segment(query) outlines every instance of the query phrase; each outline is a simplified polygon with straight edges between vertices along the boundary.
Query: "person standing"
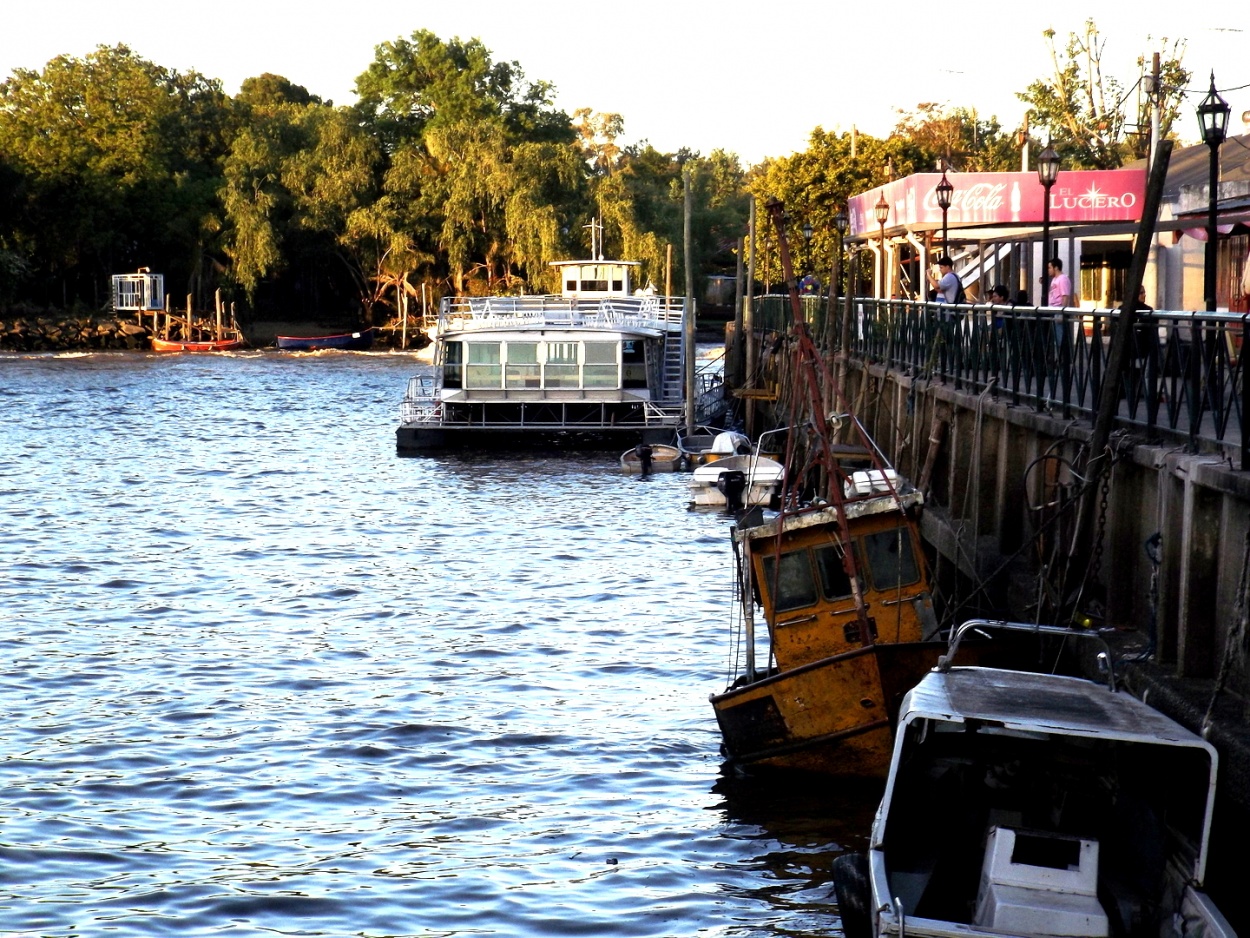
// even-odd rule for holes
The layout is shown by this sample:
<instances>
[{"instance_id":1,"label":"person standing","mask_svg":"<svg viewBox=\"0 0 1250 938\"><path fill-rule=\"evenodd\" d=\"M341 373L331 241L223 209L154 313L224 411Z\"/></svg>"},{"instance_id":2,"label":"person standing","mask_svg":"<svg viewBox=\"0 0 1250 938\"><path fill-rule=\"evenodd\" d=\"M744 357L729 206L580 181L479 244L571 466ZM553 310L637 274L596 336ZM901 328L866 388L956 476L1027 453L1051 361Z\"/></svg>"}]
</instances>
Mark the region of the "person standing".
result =
<instances>
[{"instance_id":1,"label":"person standing","mask_svg":"<svg viewBox=\"0 0 1250 938\"><path fill-rule=\"evenodd\" d=\"M947 304L954 304L958 302L958 296L960 289L960 282L958 276L954 274L951 258L945 254L938 259L939 277L934 277L933 273L929 273L929 280L934 292L932 299L937 302Z\"/></svg>"},{"instance_id":2,"label":"person standing","mask_svg":"<svg viewBox=\"0 0 1250 938\"><path fill-rule=\"evenodd\" d=\"M1057 257L1048 261L1047 270L1050 285L1048 290L1047 306L1055 308L1065 308L1073 305L1073 293L1070 279L1067 274L1063 273L1063 261Z\"/></svg>"}]
</instances>

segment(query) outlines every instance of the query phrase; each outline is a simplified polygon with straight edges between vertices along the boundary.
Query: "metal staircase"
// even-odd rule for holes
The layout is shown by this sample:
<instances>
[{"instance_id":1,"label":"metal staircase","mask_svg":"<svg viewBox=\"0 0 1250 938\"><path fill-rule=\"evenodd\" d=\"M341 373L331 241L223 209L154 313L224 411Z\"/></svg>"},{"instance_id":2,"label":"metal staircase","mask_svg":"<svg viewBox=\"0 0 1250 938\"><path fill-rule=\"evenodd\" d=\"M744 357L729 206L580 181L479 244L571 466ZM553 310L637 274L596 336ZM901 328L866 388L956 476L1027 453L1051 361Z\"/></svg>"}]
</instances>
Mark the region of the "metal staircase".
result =
<instances>
[{"instance_id":1,"label":"metal staircase","mask_svg":"<svg viewBox=\"0 0 1250 938\"><path fill-rule=\"evenodd\" d=\"M662 369L662 385L659 403L668 406L680 406L684 400L684 384L685 380L683 347L684 343L684 330L679 329L666 332L664 346L664 359Z\"/></svg>"}]
</instances>

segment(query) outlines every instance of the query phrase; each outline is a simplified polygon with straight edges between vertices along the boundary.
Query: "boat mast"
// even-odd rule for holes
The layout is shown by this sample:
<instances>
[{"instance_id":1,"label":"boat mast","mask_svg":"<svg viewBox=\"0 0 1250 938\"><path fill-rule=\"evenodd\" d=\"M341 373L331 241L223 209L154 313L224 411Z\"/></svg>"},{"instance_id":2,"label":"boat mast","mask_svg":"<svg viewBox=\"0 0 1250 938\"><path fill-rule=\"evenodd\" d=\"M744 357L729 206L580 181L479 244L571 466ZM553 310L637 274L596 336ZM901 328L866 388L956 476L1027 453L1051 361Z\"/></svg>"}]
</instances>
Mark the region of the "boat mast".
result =
<instances>
[{"instance_id":1,"label":"boat mast","mask_svg":"<svg viewBox=\"0 0 1250 938\"><path fill-rule=\"evenodd\" d=\"M821 390L822 382L833 387L835 404L842 405L842 389L833 384L813 341L804 316L792 265L785 229L784 204L779 200L772 198L765 204L777 233L782 272L787 285L793 317L793 330L797 343L796 356L802 387L806 394L810 417L807 423L816 436L816 459L824 474L825 496L834 508L842 535L847 538L843 552L843 564L850 581L863 644L872 644L873 637L858 571L858 562L850 542L843 486L844 476L833 457L829 441L829 432ZM786 465L793 465L795 430L801 426L798 397L793 401L790 425L792 429L787 438ZM781 508L781 517L797 505L797 493L784 492ZM882 468L874 446L868 445L875 467ZM778 545L784 523L778 519ZM891 493L897 502L898 495L890 485Z\"/></svg>"}]
</instances>

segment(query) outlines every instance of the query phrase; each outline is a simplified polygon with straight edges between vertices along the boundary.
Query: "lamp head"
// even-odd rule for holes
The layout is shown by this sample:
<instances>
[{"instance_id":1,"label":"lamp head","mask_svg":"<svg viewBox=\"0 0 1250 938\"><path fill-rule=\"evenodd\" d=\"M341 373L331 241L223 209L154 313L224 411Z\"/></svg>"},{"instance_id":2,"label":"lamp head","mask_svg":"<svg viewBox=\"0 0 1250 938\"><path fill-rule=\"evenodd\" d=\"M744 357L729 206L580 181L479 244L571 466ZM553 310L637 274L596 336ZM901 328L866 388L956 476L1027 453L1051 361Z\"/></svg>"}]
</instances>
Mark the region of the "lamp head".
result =
<instances>
[{"instance_id":1,"label":"lamp head","mask_svg":"<svg viewBox=\"0 0 1250 938\"><path fill-rule=\"evenodd\" d=\"M841 208L834 217L834 224L840 236L845 236L849 226L849 219L845 210Z\"/></svg>"},{"instance_id":2,"label":"lamp head","mask_svg":"<svg viewBox=\"0 0 1250 938\"><path fill-rule=\"evenodd\" d=\"M1203 140L1208 146L1217 147L1226 139L1227 127L1231 109L1227 103L1216 91L1212 70L1209 93L1198 106L1197 111Z\"/></svg>"},{"instance_id":3,"label":"lamp head","mask_svg":"<svg viewBox=\"0 0 1250 938\"><path fill-rule=\"evenodd\" d=\"M1053 146L1048 143L1047 147L1037 156L1037 169L1039 181L1047 190L1056 183L1059 170L1060 158Z\"/></svg>"},{"instance_id":4,"label":"lamp head","mask_svg":"<svg viewBox=\"0 0 1250 938\"><path fill-rule=\"evenodd\" d=\"M943 170L942 177L935 189L937 201L940 208L944 211L949 209L952 203L952 198L954 190L953 184L948 180L945 170Z\"/></svg>"},{"instance_id":5,"label":"lamp head","mask_svg":"<svg viewBox=\"0 0 1250 938\"><path fill-rule=\"evenodd\" d=\"M890 206L882 192L878 202L874 207L874 215L879 225L883 225L889 216Z\"/></svg>"}]
</instances>

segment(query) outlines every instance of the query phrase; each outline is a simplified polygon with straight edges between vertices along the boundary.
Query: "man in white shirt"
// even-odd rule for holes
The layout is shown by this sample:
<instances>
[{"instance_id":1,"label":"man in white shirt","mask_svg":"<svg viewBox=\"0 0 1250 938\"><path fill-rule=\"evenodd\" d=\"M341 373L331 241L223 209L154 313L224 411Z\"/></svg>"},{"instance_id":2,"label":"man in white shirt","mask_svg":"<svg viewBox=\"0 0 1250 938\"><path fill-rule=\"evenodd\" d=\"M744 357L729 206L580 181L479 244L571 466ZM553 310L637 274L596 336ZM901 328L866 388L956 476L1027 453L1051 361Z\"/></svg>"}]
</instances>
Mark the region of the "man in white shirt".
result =
<instances>
[{"instance_id":1,"label":"man in white shirt","mask_svg":"<svg viewBox=\"0 0 1250 938\"><path fill-rule=\"evenodd\" d=\"M953 265L949 256L944 255L938 259L938 264L940 277L936 278L930 273L929 277L930 283L936 293L933 300L940 303L952 304L956 303L959 287L959 278L953 272Z\"/></svg>"}]
</instances>

